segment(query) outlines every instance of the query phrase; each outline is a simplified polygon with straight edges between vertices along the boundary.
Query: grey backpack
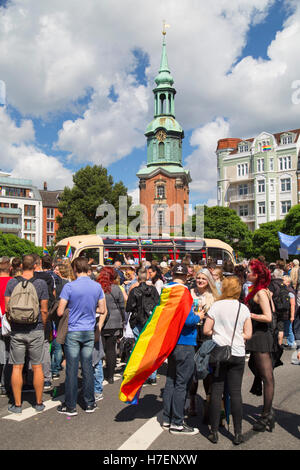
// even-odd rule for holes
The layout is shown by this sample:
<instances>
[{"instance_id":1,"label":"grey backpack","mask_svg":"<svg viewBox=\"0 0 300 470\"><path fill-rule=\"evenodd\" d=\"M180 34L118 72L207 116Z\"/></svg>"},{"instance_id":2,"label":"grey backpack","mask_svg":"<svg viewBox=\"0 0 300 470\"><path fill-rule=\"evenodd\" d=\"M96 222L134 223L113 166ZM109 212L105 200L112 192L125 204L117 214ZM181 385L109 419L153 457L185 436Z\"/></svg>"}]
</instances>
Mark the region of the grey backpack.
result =
<instances>
[{"instance_id":1,"label":"grey backpack","mask_svg":"<svg viewBox=\"0 0 300 470\"><path fill-rule=\"evenodd\" d=\"M33 324L37 322L39 314L39 301L36 290L33 284L34 278L27 280L17 277L19 282L13 290L9 302L8 307L9 317L12 322L22 324Z\"/></svg>"}]
</instances>

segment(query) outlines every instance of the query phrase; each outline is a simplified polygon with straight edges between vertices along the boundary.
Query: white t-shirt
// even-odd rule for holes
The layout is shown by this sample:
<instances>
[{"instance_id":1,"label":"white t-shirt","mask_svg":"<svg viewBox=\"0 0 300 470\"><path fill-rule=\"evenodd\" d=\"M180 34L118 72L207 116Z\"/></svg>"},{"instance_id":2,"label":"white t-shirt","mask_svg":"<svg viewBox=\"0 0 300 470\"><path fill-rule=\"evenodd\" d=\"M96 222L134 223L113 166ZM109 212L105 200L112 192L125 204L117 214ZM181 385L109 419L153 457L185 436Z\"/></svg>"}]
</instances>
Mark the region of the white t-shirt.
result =
<instances>
[{"instance_id":1,"label":"white t-shirt","mask_svg":"<svg viewBox=\"0 0 300 470\"><path fill-rule=\"evenodd\" d=\"M213 332L212 339L220 346L231 345L231 342L238 310L239 304L238 300L227 299L225 300L216 301L212 306L208 312L208 316L214 320ZM242 335L246 319L250 317L250 312L246 305L241 304L240 312L238 321L233 342L232 351L232 356L245 356L245 342Z\"/></svg>"}]
</instances>

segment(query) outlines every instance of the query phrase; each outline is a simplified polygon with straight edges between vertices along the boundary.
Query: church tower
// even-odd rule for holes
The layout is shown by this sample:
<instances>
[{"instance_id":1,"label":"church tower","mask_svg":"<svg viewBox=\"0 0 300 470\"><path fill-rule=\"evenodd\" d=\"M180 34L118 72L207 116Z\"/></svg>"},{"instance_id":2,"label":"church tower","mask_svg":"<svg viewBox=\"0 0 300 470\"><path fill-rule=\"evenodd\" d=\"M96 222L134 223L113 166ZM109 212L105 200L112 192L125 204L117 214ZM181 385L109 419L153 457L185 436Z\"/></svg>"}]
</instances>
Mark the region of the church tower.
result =
<instances>
[{"instance_id":1,"label":"church tower","mask_svg":"<svg viewBox=\"0 0 300 470\"><path fill-rule=\"evenodd\" d=\"M182 167L182 140L184 136L184 132L175 118L175 97L176 91L173 86L174 81L169 69L166 48L166 34L164 30L160 69L155 79L156 86L153 91L154 95L154 118L147 127L145 134L147 141L147 166L138 172L140 195L140 204L144 205L147 209L148 220L144 220L144 228L150 233L160 235L167 233L172 235L179 231L188 214L185 210L185 205L189 205L189 185L191 181L190 172Z\"/></svg>"}]
</instances>

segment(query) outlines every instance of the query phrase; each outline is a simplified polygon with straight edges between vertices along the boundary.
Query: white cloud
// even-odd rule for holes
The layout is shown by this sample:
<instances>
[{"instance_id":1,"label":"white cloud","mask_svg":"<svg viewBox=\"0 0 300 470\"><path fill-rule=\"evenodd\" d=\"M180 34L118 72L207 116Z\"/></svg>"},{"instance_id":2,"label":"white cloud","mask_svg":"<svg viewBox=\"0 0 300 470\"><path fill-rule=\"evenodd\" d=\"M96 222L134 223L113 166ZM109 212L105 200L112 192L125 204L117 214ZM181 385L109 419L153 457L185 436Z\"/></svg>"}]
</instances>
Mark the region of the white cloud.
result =
<instances>
[{"instance_id":1,"label":"white cloud","mask_svg":"<svg viewBox=\"0 0 300 470\"><path fill-rule=\"evenodd\" d=\"M135 205L139 205L139 194L140 192L139 187L136 187L136 188L128 190L128 195L132 197L132 204Z\"/></svg>"},{"instance_id":2,"label":"white cloud","mask_svg":"<svg viewBox=\"0 0 300 470\"><path fill-rule=\"evenodd\" d=\"M35 185L41 188L44 181L48 182L48 189L63 189L65 185L72 186L72 174L70 170L66 169L58 159L52 156L47 155L39 150L33 143L35 137L33 123L29 120L23 120L19 127L6 112L4 108L0 108L0 139L1 143L0 150L0 159L2 169L11 170L12 176L22 178L31 179Z\"/></svg>"},{"instance_id":3,"label":"white cloud","mask_svg":"<svg viewBox=\"0 0 300 470\"><path fill-rule=\"evenodd\" d=\"M215 196L216 192L217 167L216 148L216 144L219 139L229 137L230 128L229 123L219 116L213 121L195 130L190 139L190 144L197 148L186 158L186 168L189 169L193 180L190 186L191 190L198 194L201 199L207 197L214 200L216 198L211 198L210 195Z\"/></svg>"},{"instance_id":4,"label":"white cloud","mask_svg":"<svg viewBox=\"0 0 300 470\"><path fill-rule=\"evenodd\" d=\"M162 18L172 25L167 34L167 46L170 69L175 80L176 96L176 117L185 130L194 130L191 142L196 148L186 162L192 174L191 190L208 199L215 199L216 173L216 160L215 151L218 137L251 137L264 130L272 132L298 127L300 107L292 103L292 83L300 78L300 64L297 60L300 37L300 2L285 0L295 9L268 48L269 61L247 57L237 62L245 46L250 27L263 21L275 0L216 0L212 2L161 0L142 2L138 0L85 0L83 9L81 0L42 0L13 0L5 10L1 10L0 25L0 62L1 78L6 84L8 102L27 118L18 126L11 121L7 135L2 133L0 153L8 164L13 162L21 169L21 154L30 148L34 155L39 155L32 123L27 117L45 116L49 113L63 112L75 106L77 100L92 89L90 99L79 119L65 121L57 139L56 148L69 152L72 161L100 163L106 166L121 159L133 150L145 144L144 130L153 114L153 96L151 91L160 64ZM133 76L137 61L132 52L138 47L149 55L149 66L146 71L147 86L139 84ZM19 147L19 156L10 159L4 148L15 154L13 140ZM58 159L42 154L50 166L54 168ZM60 172L70 181L70 172L61 165ZM117 100L108 99L112 85L115 89ZM10 131L16 135L12 140Z\"/></svg>"}]
</instances>

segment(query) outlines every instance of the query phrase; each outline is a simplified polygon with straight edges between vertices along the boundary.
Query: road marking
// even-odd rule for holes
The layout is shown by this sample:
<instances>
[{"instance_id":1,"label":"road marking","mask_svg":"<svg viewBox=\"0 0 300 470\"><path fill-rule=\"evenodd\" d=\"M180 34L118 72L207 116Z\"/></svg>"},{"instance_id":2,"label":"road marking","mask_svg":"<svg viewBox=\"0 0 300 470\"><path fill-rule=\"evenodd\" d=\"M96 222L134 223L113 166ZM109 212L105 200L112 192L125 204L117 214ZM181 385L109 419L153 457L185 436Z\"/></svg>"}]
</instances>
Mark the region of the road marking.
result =
<instances>
[{"instance_id":1,"label":"road marking","mask_svg":"<svg viewBox=\"0 0 300 470\"><path fill-rule=\"evenodd\" d=\"M117 450L147 450L150 446L159 436L165 430L161 427L160 422L162 419L162 410L158 415L154 417L149 420L140 428L126 441Z\"/></svg>"},{"instance_id":2,"label":"road marking","mask_svg":"<svg viewBox=\"0 0 300 470\"><path fill-rule=\"evenodd\" d=\"M23 409L21 414L18 414L12 413L6 416L2 417L2 419L10 420L20 422L40 414L32 407L28 407L28 408ZM61 396L56 397L53 399L48 400L44 402L45 408L44 412L58 406L60 402L64 402L65 395L61 395ZM122 376L122 375L118 373L114 375L114 380L116 381L123 377ZM107 385L108 383L105 379L103 382L103 386ZM81 390L79 388L78 392Z\"/></svg>"}]
</instances>

